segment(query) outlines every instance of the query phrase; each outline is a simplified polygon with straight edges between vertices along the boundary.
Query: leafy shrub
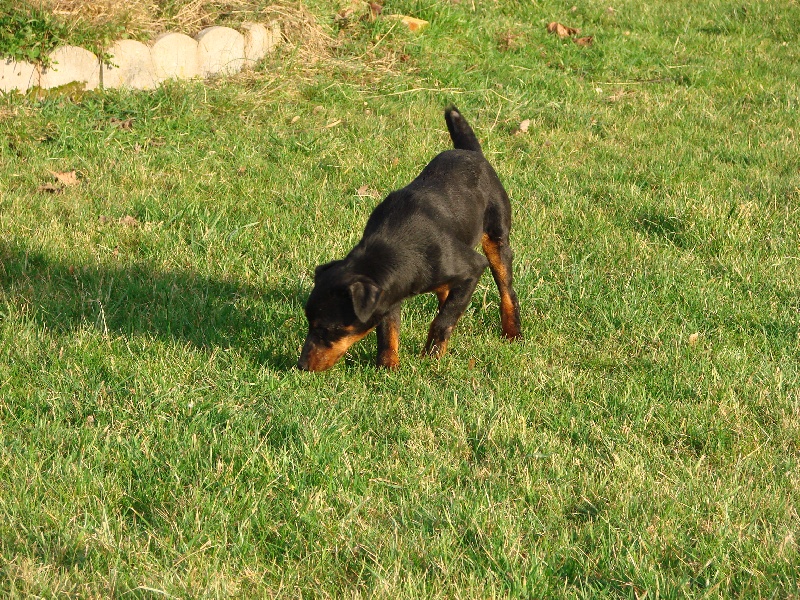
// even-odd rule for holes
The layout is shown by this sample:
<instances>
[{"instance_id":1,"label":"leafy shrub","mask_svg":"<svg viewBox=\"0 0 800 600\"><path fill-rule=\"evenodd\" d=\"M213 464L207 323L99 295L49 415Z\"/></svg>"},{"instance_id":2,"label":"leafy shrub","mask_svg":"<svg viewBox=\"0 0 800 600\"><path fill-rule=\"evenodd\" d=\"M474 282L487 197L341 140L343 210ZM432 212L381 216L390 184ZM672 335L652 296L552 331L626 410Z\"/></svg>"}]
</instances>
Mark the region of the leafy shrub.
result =
<instances>
[{"instance_id":1,"label":"leafy shrub","mask_svg":"<svg viewBox=\"0 0 800 600\"><path fill-rule=\"evenodd\" d=\"M0 56L7 57L17 60L24 60L46 64L48 53L58 45L65 43L69 36L69 28L66 23L61 22L52 15L34 7L22 5L12 1L2 0L0 4Z\"/></svg>"}]
</instances>

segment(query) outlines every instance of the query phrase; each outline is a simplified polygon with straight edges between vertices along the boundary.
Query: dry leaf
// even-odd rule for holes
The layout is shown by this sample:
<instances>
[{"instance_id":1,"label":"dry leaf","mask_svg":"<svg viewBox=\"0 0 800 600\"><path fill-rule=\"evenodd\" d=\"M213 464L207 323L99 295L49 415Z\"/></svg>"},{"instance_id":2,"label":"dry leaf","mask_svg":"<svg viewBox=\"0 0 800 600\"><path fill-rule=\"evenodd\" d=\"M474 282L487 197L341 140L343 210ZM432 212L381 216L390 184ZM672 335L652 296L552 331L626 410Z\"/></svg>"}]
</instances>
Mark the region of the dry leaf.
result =
<instances>
[{"instance_id":1,"label":"dry leaf","mask_svg":"<svg viewBox=\"0 0 800 600\"><path fill-rule=\"evenodd\" d=\"M620 89L606 98L606 102L617 102L621 100L625 97L629 95L633 94L633 92L625 89Z\"/></svg>"},{"instance_id":2,"label":"dry leaf","mask_svg":"<svg viewBox=\"0 0 800 600\"><path fill-rule=\"evenodd\" d=\"M332 128L342 123L342 119L338 119L334 121L325 125L325 128Z\"/></svg>"},{"instance_id":3,"label":"dry leaf","mask_svg":"<svg viewBox=\"0 0 800 600\"><path fill-rule=\"evenodd\" d=\"M530 124L530 119L525 119L519 123L518 129L515 132L515 134L523 134L527 132L529 128Z\"/></svg>"},{"instance_id":4,"label":"dry leaf","mask_svg":"<svg viewBox=\"0 0 800 600\"><path fill-rule=\"evenodd\" d=\"M368 197L375 198L379 196L378 192L368 187L368 185L364 184L356 191L356 195L360 197Z\"/></svg>"},{"instance_id":5,"label":"dry leaf","mask_svg":"<svg viewBox=\"0 0 800 600\"><path fill-rule=\"evenodd\" d=\"M79 183L76 171L72 170L74 171L68 172L57 172L51 171L51 173L58 181L60 183L65 186L71 186L76 185Z\"/></svg>"},{"instance_id":6,"label":"dry leaf","mask_svg":"<svg viewBox=\"0 0 800 600\"><path fill-rule=\"evenodd\" d=\"M509 31L506 31L498 36L498 49L502 52L517 50L523 45L519 40L523 35Z\"/></svg>"},{"instance_id":7,"label":"dry leaf","mask_svg":"<svg viewBox=\"0 0 800 600\"><path fill-rule=\"evenodd\" d=\"M693 333L689 335L688 340L688 344L693 347L696 346L699 340L699 333Z\"/></svg>"},{"instance_id":8,"label":"dry leaf","mask_svg":"<svg viewBox=\"0 0 800 600\"><path fill-rule=\"evenodd\" d=\"M105 215L99 215L99 220L101 224L108 224L108 223L112 222L112 218Z\"/></svg>"},{"instance_id":9,"label":"dry leaf","mask_svg":"<svg viewBox=\"0 0 800 600\"><path fill-rule=\"evenodd\" d=\"M593 43L593 36L584 36L586 37L576 38L573 40L577 45L587 47L587 46L591 46Z\"/></svg>"},{"instance_id":10,"label":"dry leaf","mask_svg":"<svg viewBox=\"0 0 800 600\"><path fill-rule=\"evenodd\" d=\"M393 20L398 20L407 27L409 31L414 32L418 31L428 26L429 22L424 20L404 15L395 14L388 17Z\"/></svg>"},{"instance_id":11,"label":"dry leaf","mask_svg":"<svg viewBox=\"0 0 800 600\"><path fill-rule=\"evenodd\" d=\"M37 188L37 192L55 193L59 193L63 191L64 187L54 184L50 183L48 184L43 184Z\"/></svg>"},{"instance_id":12,"label":"dry leaf","mask_svg":"<svg viewBox=\"0 0 800 600\"><path fill-rule=\"evenodd\" d=\"M300 120L300 116L295 116L291 119L290 123L292 124L296 123Z\"/></svg>"},{"instance_id":13,"label":"dry leaf","mask_svg":"<svg viewBox=\"0 0 800 600\"><path fill-rule=\"evenodd\" d=\"M349 7L342 10L335 15L334 19L337 25L341 27L346 27L349 23L350 19L355 12L353 8Z\"/></svg>"},{"instance_id":14,"label":"dry leaf","mask_svg":"<svg viewBox=\"0 0 800 600\"><path fill-rule=\"evenodd\" d=\"M123 119L112 117L110 120L111 125L117 127L124 130L128 130L132 129L133 118Z\"/></svg>"},{"instance_id":15,"label":"dry leaf","mask_svg":"<svg viewBox=\"0 0 800 600\"><path fill-rule=\"evenodd\" d=\"M380 15L383 10L383 6L375 2L370 2L369 6L370 8L370 12L373 18L378 17L376 16Z\"/></svg>"},{"instance_id":16,"label":"dry leaf","mask_svg":"<svg viewBox=\"0 0 800 600\"><path fill-rule=\"evenodd\" d=\"M126 215L119 220L120 224L125 226L132 227L139 225L138 221L134 216Z\"/></svg>"},{"instance_id":17,"label":"dry leaf","mask_svg":"<svg viewBox=\"0 0 800 600\"><path fill-rule=\"evenodd\" d=\"M547 27L547 31L550 33L555 33L561 38L570 37L579 33L579 30L575 28L569 27L557 22L550 22Z\"/></svg>"}]
</instances>

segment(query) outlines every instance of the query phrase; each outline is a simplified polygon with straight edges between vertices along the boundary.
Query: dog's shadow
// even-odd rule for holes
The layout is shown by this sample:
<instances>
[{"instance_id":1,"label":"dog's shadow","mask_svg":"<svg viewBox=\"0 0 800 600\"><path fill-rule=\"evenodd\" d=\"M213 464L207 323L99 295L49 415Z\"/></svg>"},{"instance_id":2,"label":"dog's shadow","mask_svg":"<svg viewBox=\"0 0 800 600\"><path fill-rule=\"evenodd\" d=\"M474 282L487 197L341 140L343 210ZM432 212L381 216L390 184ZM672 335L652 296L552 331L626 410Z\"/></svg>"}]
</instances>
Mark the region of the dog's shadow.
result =
<instances>
[{"instance_id":1,"label":"dog's shadow","mask_svg":"<svg viewBox=\"0 0 800 600\"><path fill-rule=\"evenodd\" d=\"M181 271L154 271L150 265L137 263L119 266L67 264L26 248L0 243L0 298L25 307L26 315L51 331L65 333L88 324L102 331L116 332L122 335L149 335L161 339L182 341L201 349L232 348L247 356L252 362L283 371L293 367L297 359L297 349L305 334L302 304L307 292L298 287L273 288L248 285Z\"/></svg>"}]
</instances>

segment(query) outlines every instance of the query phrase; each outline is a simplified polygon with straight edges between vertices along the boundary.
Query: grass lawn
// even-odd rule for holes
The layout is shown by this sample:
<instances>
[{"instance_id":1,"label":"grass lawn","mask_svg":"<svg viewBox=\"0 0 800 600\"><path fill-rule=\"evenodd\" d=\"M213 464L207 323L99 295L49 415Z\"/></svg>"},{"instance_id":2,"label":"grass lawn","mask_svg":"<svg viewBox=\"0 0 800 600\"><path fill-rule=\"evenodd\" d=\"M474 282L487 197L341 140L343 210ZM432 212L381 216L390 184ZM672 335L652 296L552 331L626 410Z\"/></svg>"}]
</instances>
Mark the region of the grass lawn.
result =
<instances>
[{"instance_id":1,"label":"grass lawn","mask_svg":"<svg viewBox=\"0 0 800 600\"><path fill-rule=\"evenodd\" d=\"M673 598L797 598L800 591L800 5L796 0L612 2L386 0L384 11L429 19L430 27L414 35L392 20L335 22L336 5L318 0L309 6L335 44L316 64L289 43L254 72L224 81L165 85L156 91L0 97L0 594L4 596L82 597ZM294 369L306 326L302 309L316 265L342 256L357 242L369 212L386 192L406 184L449 141L441 110L452 100L470 120L512 198L516 288L521 302L524 340L510 345L500 339L497 291L487 270L441 361L418 357L437 303L431 294L404 304L399 371L375 369L373 333L331 371L314 375ZM545 30L551 20L575 27L594 44L585 48ZM52 173L74 172L78 183L58 184Z\"/></svg>"}]
</instances>

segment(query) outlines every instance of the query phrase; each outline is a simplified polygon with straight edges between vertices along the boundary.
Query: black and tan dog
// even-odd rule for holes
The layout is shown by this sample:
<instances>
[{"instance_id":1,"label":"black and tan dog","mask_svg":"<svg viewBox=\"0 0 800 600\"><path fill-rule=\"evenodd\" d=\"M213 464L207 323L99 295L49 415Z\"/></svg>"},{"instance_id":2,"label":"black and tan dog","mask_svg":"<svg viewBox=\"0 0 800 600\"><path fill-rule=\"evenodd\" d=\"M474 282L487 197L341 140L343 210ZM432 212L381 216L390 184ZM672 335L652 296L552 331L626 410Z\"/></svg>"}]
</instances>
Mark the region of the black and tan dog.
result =
<instances>
[{"instance_id":1,"label":"black and tan dog","mask_svg":"<svg viewBox=\"0 0 800 600\"><path fill-rule=\"evenodd\" d=\"M436 292L439 302L438 312L430 327L424 353L437 357L444 353L454 327L468 305L483 271L489 266L499 291L502 332L506 338L515 339L521 335L519 305L512 283L512 251L509 245L511 210L508 197L492 166L484 157L474 132L456 108L451 106L445 110L445 118L455 149L443 152L434 158L414 181L402 189L391 193L376 207L369 218L361 241L346 257L317 267L314 286L305 308L309 329L298 363L299 368L311 371L323 371L333 366L349 347L377 328L377 365L395 369L399 364L399 334L401 303L407 297L428 292ZM474 250L480 242L485 256Z\"/></svg>"}]
</instances>

